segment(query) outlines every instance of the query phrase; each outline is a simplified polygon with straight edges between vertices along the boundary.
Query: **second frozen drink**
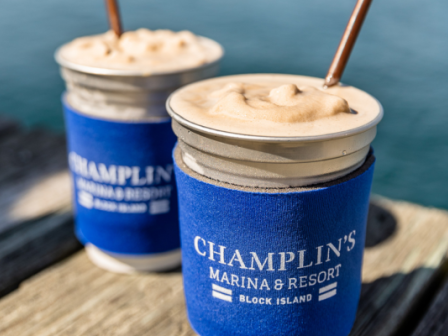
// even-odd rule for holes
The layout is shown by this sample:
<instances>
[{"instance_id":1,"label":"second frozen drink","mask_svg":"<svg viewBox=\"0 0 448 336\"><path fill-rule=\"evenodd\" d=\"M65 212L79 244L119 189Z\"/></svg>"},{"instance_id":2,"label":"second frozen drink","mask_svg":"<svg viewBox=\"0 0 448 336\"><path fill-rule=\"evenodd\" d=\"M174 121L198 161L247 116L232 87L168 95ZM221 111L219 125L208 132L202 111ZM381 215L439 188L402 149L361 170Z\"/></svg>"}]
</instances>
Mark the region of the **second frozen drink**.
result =
<instances>
[{"instance_id":1,"label":"second frozen drink","mask_svg":"<svg viewBox=\"0 0 448 336\"><path fill-rule=\"evenodd\" d=\"M112 32L99 35L79 38L61 47L55 54L68 88L63 100L66 120L70 168L73 175L76 218L76 233L84 244L91 260L100 267L116 272L157 271L168 269L180 264L180 248L176 191L171 154L176 139L170 128L170 119L165 108L165 101L171 92L183 85L216 75L219 61L223 53L221 46L212 40L187 32L157 31L141 29L133 32L126 32L119 38Z\"/></svg>"}]
</instances>

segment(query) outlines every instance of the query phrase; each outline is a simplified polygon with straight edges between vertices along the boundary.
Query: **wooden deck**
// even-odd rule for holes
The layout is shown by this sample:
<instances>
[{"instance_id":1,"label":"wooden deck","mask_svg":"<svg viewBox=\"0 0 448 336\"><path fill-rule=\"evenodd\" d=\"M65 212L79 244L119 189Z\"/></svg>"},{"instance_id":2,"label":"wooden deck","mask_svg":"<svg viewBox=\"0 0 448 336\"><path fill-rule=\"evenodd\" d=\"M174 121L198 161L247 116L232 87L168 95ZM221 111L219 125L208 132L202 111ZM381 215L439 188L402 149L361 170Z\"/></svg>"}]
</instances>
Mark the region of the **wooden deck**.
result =
<instances>
[{"instance_id":1,"label":"wooden deck","mask_svg":"<svg viewBox=\"0 0 448 336\"><path fill-rule=\"evenodd\" d=\"M0 336L77 335L150 335L173 336L195 335L187 322L180 269L171 272L151 274L121 275L105 272L91 264L73 234L73 222L70 204L70 182L66 169L65 146L64 137L40 131L22 131L13 123L0 120ZM363 284L357 319L351 335L405 336L448 335L448 290L446 257L448 250L448 212L423 207L413 204L374 197L370 209L363 273Z\"/></svg>"}]
</instances>

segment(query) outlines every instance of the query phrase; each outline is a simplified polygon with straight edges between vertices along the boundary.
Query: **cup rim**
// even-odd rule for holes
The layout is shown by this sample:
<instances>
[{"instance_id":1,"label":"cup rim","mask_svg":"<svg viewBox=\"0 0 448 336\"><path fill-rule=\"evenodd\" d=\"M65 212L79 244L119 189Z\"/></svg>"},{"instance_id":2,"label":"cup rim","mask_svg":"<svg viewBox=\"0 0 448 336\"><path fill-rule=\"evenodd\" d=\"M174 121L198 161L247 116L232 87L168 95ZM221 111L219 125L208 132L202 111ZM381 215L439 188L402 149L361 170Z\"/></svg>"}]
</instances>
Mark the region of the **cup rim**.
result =
<instances>
[{"instance_id":1,"label":"cup rim","mask_svg":"<svg viewBox=\"0 0 448 336\"><path fill-rule=\"evenodd\" d=\"M210 135L226 138L243 140L257 142L284 143L287 142L316 142L342 138L348 137L365 132L379 124L384 115L384 111L382 105L375 97L371 96L376 102L379 108L379 112L377 116L367 124L348 130L340 132L336 132L322 135L289 137L273 136L262 136L228 132L200 125L184 118L175 112L171 107L170 103L172 98L181 88L179 88L168 97L166 104L166 108L169 115L180 124L195 131L196 131Z\"/></svg>"}]
</instances>

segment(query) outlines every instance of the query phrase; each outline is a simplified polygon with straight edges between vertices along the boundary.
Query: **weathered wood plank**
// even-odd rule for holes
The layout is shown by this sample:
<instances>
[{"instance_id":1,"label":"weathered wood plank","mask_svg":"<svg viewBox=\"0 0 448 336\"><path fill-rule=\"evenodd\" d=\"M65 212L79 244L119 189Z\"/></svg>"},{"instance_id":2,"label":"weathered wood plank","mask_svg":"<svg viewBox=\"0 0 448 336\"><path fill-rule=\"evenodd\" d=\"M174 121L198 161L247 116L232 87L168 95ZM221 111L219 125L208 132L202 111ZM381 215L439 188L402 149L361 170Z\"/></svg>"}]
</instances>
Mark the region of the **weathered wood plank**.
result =
<instances>
[{"instance_id":1,"label":"weathered wood plank","mask_svg":"<svg viewBox=\"0 0 448 336\"><path fill-rule=\"evenodd\" d=\"M64 136L52 134L41 130L24 131L19 129L16 124L9 122L4 123L0 119L0 297L15 289L24 280L81 248L74 236L71 209L71 195L70 180L67 168Z\"/></svg>"},{"instance_id":2,"label":"weathered wood plank","mask_svg":"<svg viewBox=\"0 0 448 336\"><path fill-rule=\"evenodd\" d=\"M381 210L371 214L370 225L383 225L387 221L395 220L396 228L391 237L375 246L368 247L364 257L363 284L357 319L351 335L408 335L418 322L418 318L425 312L420 310L425 307L426 300L439 280L441 268L444 264L448 249L448 213L441 210L427 208L404 202L393 202L380 198L376 198L375 203L388 212L382 214ZM392 224L387 224L388 230Z\"/></svg>"},{"instance_id":3,"label":"weathered wood plank","mask_svg":"<svg viewBox=\"0 0 448 336\"><path fill-rule=\"evenodd\" d=\"M65 144L64 136L51 133L43 130L35 129L36 130L26 131L14 132L1 139L0 144L0 164L2 168L0 172L0 183L7 179L13 178L19 176L24 172L34 169L36 165L48 165L54 163L59 163L59 158L62 153L64 156Z\"/></svg>"},{"instance_id":4,"label":"weathered wood plank","mask_svg":"<svg viewBox=\"0 0 448 336\"><path fill-rule=\"evenodd\" d=\"M0 300L0 334L5 336L28 335L176 335L188 336L195 335L187 323L182 290L181 272L138 275L118 275L102 271L89 262L83 251L44 271L22 284L21 288ZM403 323L418 304L423 294L432 285L448 249L448 214L443 211L425 208L407 203L378 199L380 207L372 210L369 226L370 238L366 252L363 272L364 282L358 317L352 335L376 335L380 336L405 335L402 331Z\"/></svg>"},{"instance_id":5,"label":"weathered wood plank","mask_svg":"<svg viewBox=\"0 0 448 336\"><path fill-rule=\"evenodd\" d=\"M0 140L0 233L25 221L32 220L45 216L70 205L70 181L68 172L64 136L37 130L28 132L14 132Z\"/></svg>"},{"instance_id":6,"label":"weathered wood plank","mask_svg":"<svg viewBox=\"0 0 448 336\"><path fill-rule=\"evenodd\" d=\"M421 321L412 336L446 336L448 333L448 281L446 281L442 289L437 296L431 305L427 313Z\"/></svg>"},{"instance_id":7,"label":"weathered wood plank","mask_svg":"<svg viewBox=\"0 0 448 336\"><path fill-rule=\"evenodd\" d=\"M190 330L185 320L182 289L179 273L154 274L150 276L141 276L137 275L123 276L105 272L91 265L83 252L68 261L49 270L33 279L34 286L25 285L18 293L25 295L18 300L15 294L6 297L0 303L9 307L9 311L1 310L2 322L0 326L0 335L13 335L18 332L21 336L32 335L154 335L194 335Z\"/></svg>"},{"instance_id":8,"label":"weathered wood plank","mask_svg":"<svg viewBox=\"0 0 448 336\"><path fill-rule=\"evenodd\" d=\"M73 220L70 208L66 208L43 218L25 223L5 232L0 235L0 297L10 292L18 287L22 281L68 256L82 248L78 241L77 241L73 232Z\"/></svg>"}]
</instances>

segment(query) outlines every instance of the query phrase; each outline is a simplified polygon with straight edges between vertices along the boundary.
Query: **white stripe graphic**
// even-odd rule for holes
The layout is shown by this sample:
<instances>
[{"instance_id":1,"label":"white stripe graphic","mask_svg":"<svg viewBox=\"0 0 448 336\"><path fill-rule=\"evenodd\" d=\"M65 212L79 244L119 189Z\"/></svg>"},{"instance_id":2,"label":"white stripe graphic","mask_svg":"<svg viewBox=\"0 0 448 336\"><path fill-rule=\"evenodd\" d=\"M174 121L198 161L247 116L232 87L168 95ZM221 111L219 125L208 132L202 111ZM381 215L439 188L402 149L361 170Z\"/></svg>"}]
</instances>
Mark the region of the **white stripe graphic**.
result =
<instances>
[{"instance_id":1,"label":"white stripe graphic","mask_svg":"<svg viewBox=\"0 0 448 336\"><path fill-rule=\"evenodd\" d=\"M215 284L212 284L212 289L219 292L229 295L232 295L232 290L224 288Z\"/></svg>"},{"instance_id":2,"label":"white stripe graphic","mask_svg":"<svg viewBox=\"0 0 448 336\"><path fill-rule=\"evenodd\" d=\"M327 299L336 295L337 294L337 290L335 289L331 291L326 293L319 296L319 301L321 301Z\"/></svg>"},{"instance_id":3,"label":"white stripe graphic","mask_svg":"<svg viewBox=\"0 0 448 336\"><path fill-rule=\"evenodd\" d=\"M225 295L215 291L212 291L212 296L219 299L230 302L232 302L232 297L227 295Z\"/></svg>"},{"instance_id":4,"label":"white stripe graphic","mask_svg":"<svg viewBox=\"0 0 448 336\"><path fill-rule=\"evenodd\" d=\"M337 282L331 284L326 286L319 289L319 294L326 292L332 289L337 287Z\"/></svg>"}]
</instances>

